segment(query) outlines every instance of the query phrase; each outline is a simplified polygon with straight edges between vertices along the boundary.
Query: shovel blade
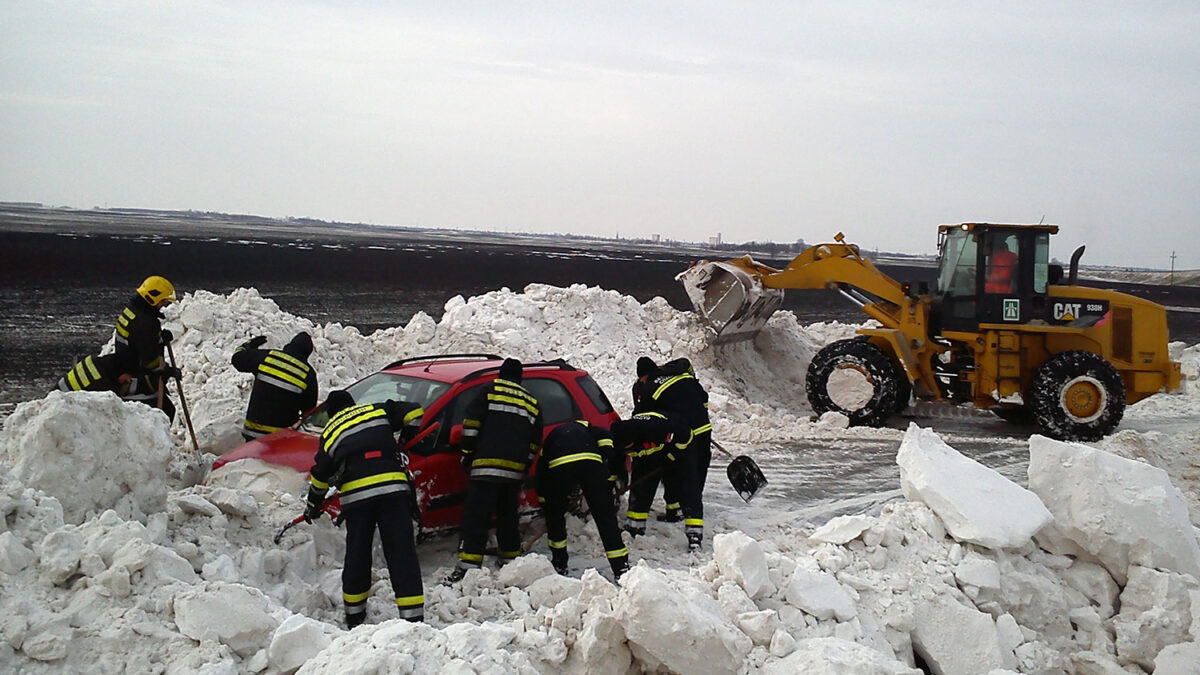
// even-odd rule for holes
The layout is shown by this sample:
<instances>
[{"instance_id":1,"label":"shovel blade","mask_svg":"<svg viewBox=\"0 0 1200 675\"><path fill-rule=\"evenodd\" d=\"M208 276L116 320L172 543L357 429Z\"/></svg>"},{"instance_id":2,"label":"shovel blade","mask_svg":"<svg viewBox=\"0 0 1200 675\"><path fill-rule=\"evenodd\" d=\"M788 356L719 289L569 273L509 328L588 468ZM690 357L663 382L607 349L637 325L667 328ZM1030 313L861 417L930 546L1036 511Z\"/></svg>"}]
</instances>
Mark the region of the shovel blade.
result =
<instances>
[{"instance_id":1,"label":"shovel blade","mask_svg":"<svg viewBox=\"0 0 1200 675\"><path fill-rule=\"evenodd\" d=\"M759 467L750 456L741 455L734 458L727 467L727 475L730 482L739 495L745 502L749 502L760 489L769 483Z\"/></svg>"}]
</instances>

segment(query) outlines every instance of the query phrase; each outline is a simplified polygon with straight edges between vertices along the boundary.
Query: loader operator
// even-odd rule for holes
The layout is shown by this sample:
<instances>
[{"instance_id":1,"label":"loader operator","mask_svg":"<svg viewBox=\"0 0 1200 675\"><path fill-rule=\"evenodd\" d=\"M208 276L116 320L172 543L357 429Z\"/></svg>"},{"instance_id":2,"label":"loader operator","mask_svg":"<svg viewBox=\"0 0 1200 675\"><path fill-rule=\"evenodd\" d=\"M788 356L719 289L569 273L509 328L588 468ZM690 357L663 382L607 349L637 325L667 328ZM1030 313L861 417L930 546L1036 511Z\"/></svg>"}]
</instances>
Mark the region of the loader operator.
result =
<instances>
[{"instance_id":1,"label":"loader operator","mask_svg":"<svg viewBox=\"0 0 1200 675\"><path fill-rule=\"evenodd\" d=\"M594 520L615 580L620 578L629 568L628 551L620 535L613 489L618 475L625 476L624 453L614 452L613 440L607 430L580 420L562 424L547 436L537 465L536 488L543 507L553 566L559 574L566 575L568 570L567 531L565 517L571 492L577 488L581 490Z\"/></svg>"},{"instance_id":2,"label":"loader operator","mask_svg":"<svg viewBox=\"0 0 1200 675\"><path fill-rule=\"evenodd\" d=\"M310 335L303 331L296 334L289 343L279 350L261 348L268 339L264 336L255 337L238 346L231 359L232 364L239 372L254 373L254 381L243 425L242 435L248 441L291 426L297 422L301 415L315 407L318 397L318 386L315 369L306 361L313 351L313 343Z\"/></svg>"},{"instance_id":3,"label":"loader operator","mask_svg":"<svg viewBox=\"0 0 1200 675\"><path fill-rule=\"evenodd\" d=\"M711 460L711 425L708 410L708 394L696 377L691 362L686 358L679 358L662 365L650 380L650 400L647 404L648 409L680 414L691 426L693 437L689 448L695 461L698 489L702 494ZM668 500L668 511L663 520L672 521L672 505ZM678 519L678 504L673 518Z\"/></svg>"},{"instance_id":4,"label":"loader operator","mask_svg":"<svg viewBox=\"0 0 1200 675\"><path fill-rule=\"evenodd\" d=\"M632 460L626 531L635 537L645 534L649 510L661 476L665 492L669 489L680 495L689 551L699 550L703 537L703 507L695 463L689 448L692 437L691 427L680 414L650 411L635 415L628 420L614 422L611 430L616 450L628 453Z\"/></svg>"},{"instance_id":5,"label":"loader operator","mask_svg":"<svg viewBox=\"0 0 1200 675\"><path fill-rule=\"evenodd\" d=\"M150 276L144 280L117 319L114 336L115 350L109 374L115 374L119 382L127 374L130 378L115 389L124 400L135 400L163 410L170 420L174 419L175 407L166 393L166 379L182 377L180 371L164 361L163 347L173 339L171 332L162 328L162 308L176 300L175 290L172 284L161 276ZM84 359L84 369L88 368Z\"/></svg>"},{"instance_id":6,"label":"loader operator","mask_svg":"<svg viewBox=\"0 0 1200 675\"><path fill-rule=\"evenodd\" d=\"M1000 239L991 257L985 282L985 292L991 294L1010 294L1015 291L1014 284L1018 263L1018 256L1009 247L1007 239Z\"/></svg>"},{"instance_id":7,"label":"loader operator","mask_svg":"<svg viewBox=\"0 0 1200 675\"><path fill-rule=\"evenodd\" d=\"M497 378L470 402L464 413L462 449L464 467L469 475L469 484L463 515L457 565L443 581L451 584L460 581L469 569L479 569L482 565L491 516L495 514L496 524L497 554L502 564L521 555L521 544L518 523L519 496L526 476L540 450L543 432L543 420L536 398L521 386L522 363L509 357L500 366Z\"/></svg>"},{"instance_id":8,"label":"loader operator","mask_svg":"<svg viewBox=\"0 0 1200 675\"><path fill-rule=\"evenodd\" d=\"M338 487L346 531L346 549L342 576L343 596L347 627L352 629L365 621L367 599L370 593L374 533L378 529L400 618L414 622L423 621L423 587L412 526L413 489L407 470L407 457L397 444L393 431L401 431L401 439L412 438L424 412L417 404L390 400L377 404L354 405L352 396L342 389L329 394L326 405L330 418L322 433L312 469L304 517L307 522L320 518L321 508L331 483Z\"/></svg>"}]
</instances>

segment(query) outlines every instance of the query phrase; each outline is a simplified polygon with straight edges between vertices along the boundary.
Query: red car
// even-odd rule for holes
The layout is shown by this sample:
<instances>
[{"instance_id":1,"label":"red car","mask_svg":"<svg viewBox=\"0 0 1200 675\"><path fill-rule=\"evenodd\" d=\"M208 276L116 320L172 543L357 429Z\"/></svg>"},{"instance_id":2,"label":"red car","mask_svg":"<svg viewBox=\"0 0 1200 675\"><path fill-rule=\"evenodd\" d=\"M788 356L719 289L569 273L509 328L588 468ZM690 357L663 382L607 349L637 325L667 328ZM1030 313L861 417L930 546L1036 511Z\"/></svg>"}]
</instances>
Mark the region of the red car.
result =
<instances>
[{"instance_id":1,"label":"red car","mask_svg":"<svg viewBox=\"0 0 1200 675\"><path fill-rule=\"evenodd\" d=\"M422 427L408 451L411 472L416 487L421 515L420 530L426 532L459 527L469 479L460 462L461 423L466 406L481 386L494 381L503 358L485 354L458 354L410 358L398 361L346 388L358 403L373 403L391 399L418 402L425 410ZM580 419L606 428L619 418L602 390L586 372L575 368L560 360L524 364L523 385L540 403L546 435L560 423ZM255 458L272 464L288 466L305 473L311 469L318 446L319 435L328 418L322 404L294 426L249 442L221 456L214 464L215 469L238 459ZM523 509L537 508L531 473L521 499Z\"/></svg>"}]
</instances>

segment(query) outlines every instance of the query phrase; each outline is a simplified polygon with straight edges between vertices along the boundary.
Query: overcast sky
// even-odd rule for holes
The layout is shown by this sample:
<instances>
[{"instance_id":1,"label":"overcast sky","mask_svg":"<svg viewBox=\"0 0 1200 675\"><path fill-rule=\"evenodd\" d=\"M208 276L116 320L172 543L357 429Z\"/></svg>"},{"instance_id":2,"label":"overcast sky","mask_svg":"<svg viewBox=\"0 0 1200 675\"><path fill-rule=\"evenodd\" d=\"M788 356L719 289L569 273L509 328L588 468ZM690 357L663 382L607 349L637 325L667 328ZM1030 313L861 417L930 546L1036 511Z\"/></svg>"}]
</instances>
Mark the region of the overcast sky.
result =
<instances>
[{"instance_id":1,"label":"overcast sky","mask_svg":"<svg viewBox=\"0 0 1200 675\"><path fill-rule=\"evenodd\" d=\"M0 200L39 201L49 205L190 209L415 226L706 239L720 232L724 240L823 241L840 231L866 248L933 253L938 223L969 222L1059 223L1053 254L1064 261L1079 243L1089 246L1084 262L1159 267L1200 268L1200 1L1174 2L632 2L628 3L123 1L101 2L5 0L0 15Z\"/></svg>"}]
</instances>

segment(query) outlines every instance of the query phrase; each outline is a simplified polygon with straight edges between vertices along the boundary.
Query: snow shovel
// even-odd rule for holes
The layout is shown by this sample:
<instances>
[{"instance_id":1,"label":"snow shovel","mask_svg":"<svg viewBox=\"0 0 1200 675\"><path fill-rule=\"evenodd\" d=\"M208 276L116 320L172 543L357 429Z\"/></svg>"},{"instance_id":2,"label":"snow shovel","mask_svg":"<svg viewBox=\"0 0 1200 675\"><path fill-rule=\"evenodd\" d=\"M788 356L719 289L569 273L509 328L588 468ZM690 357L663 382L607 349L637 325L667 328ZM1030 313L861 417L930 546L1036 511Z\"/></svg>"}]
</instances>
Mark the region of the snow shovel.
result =
<instances>
[{"instance_id":1,"label":"snow shovel","mask_svg":"<svg viewBox=\"0 0 1200 675\"><path fill-rule=\"evenodd\" d=\"M746 455L734 456L716 441L712 438L711 443L724 454L732 458L726 470L729 481L741 498L748 503L761 487L767 486L768 482L761 470L751 457Z\"/></svg>"},{"instance_id":2,"label":"snow shovel","mask_svg":"<svg viewBox=\"0 0 1200 675\"><path fill-rule=\"evenodd\" d=\"M176 378L177 391L194 452L195 463L184 475L184 483L198 484L202 481L207 471L197 440L182 385L182 378ZM171 343L167 342L166 347L172 368L178 370ZM160 394L165 388L165 382L160 385Z\"/></svg>"}]
</instances>

